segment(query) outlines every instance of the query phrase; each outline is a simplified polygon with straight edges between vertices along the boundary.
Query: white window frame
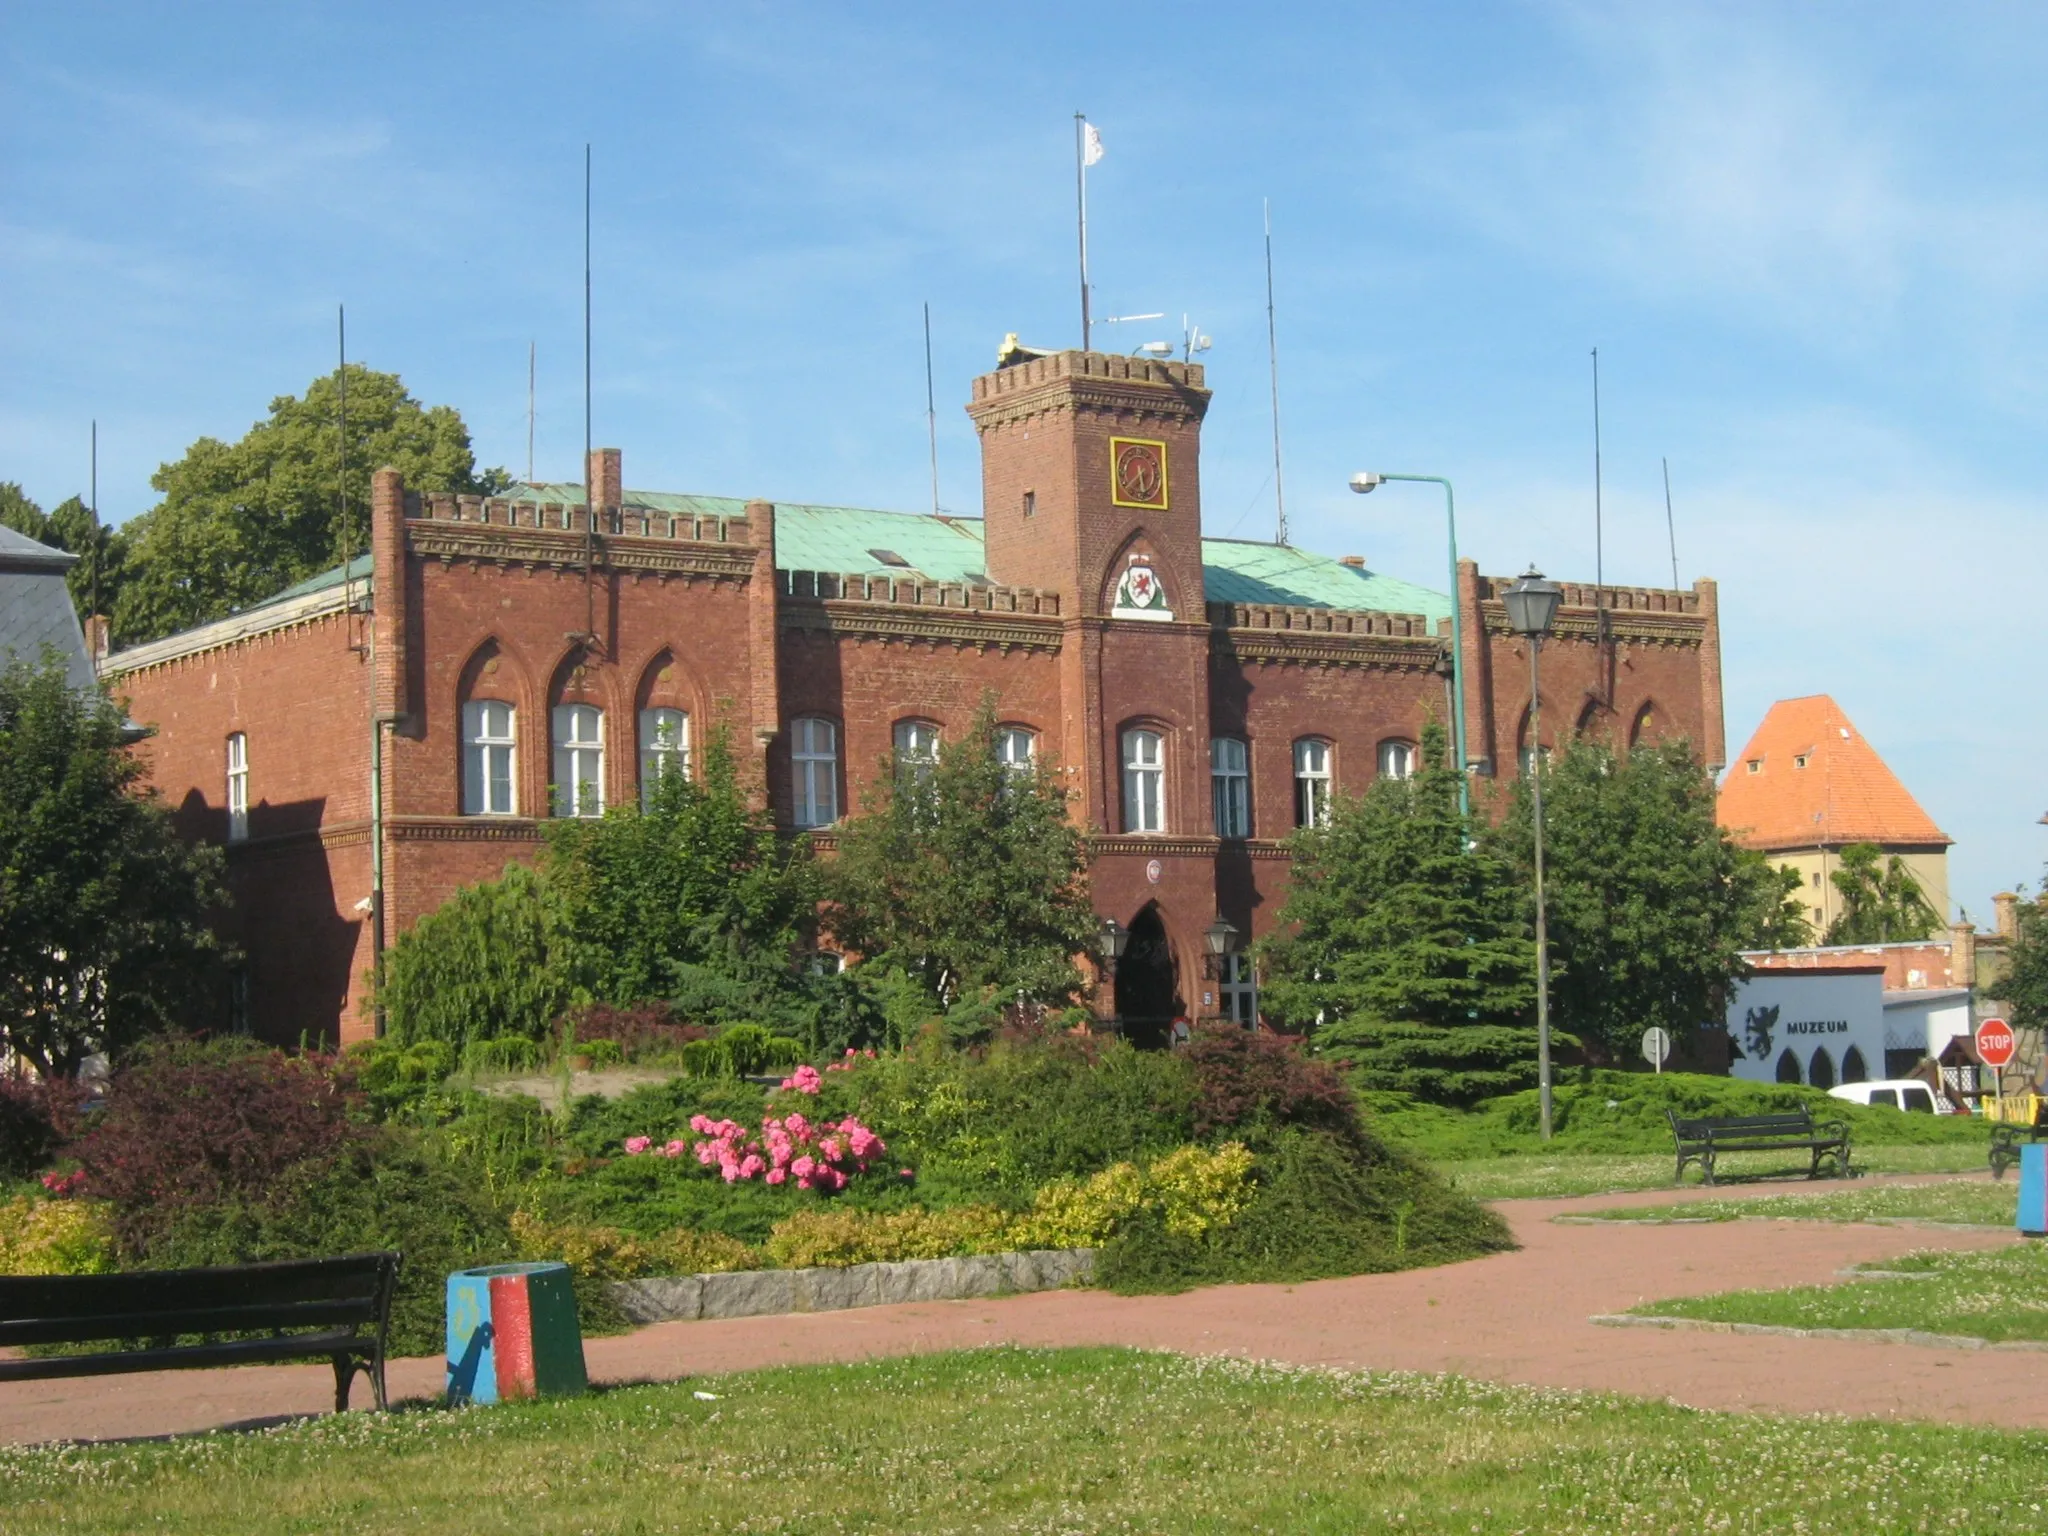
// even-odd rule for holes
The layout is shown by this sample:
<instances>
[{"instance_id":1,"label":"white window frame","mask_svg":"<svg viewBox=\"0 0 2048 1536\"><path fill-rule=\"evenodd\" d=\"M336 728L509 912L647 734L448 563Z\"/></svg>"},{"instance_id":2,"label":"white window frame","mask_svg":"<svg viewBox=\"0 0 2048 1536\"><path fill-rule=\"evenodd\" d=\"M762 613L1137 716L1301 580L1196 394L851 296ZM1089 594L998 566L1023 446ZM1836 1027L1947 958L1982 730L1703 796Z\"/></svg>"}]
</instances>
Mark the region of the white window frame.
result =
<instances>
[{"instance_id":1,"label":"white window frame","mask_svg":"<svg viewBox=\"0 0 2048 1536\"><path fill-rule=\"evenodd\" d=\"M1223 1017L1249 1028L1257 1024L1257 972L1252 956L1241 951L1222 956L1221 975L1218 985L1219 1008Z\"/></svg>"},{"instance_id":2,"label":"white window frame","mask_svg":"<svg viewBox=\"0 0 2048 1536\"><path fill-rule=\"evenodd\" d=\"M660 779L667 774L674 773L688 779L691 771L691 746L690 717L687 711L671 707L652 707L639 711L640 777L642 805L650 803Z\"/></svg>"},{"instance_id":3,"label":"white window frame","mask_svg":"<svg viewBox=\"0 0 2048 1536\"><path fill-rule=\"evenodd\" d=\"M839 819L838 788L839 752L837 723L821 717L799 717L791 724L791 751L794 825L801 828L829 826Z\"/></svg>"},{"instance_id":4,"label":"white window frame","mask_svg":"<svg viewBox=\"0 0 2048 1536\"><path fill-rule=\"evenodd\" d=\"M1249 754L1246 742L1233 737L1215 737L1211 742L1212 808L1218 838L1241 839L1251 836L1249 785Z\"/></svg>"},{"instance_id":5,"label":"white window frame","mask_svg":"<svg viewBox=\"0 0 2048 1536\"><path fill-rule=\"evenodd\" d=\"M246 733L236 732L228 736L226 742L226 804L228 819L227 841L237 842L248 838L249 775Z\"/></svg>"},{"instance_id":6,"label":"white window frame","mask_svg":"<svg viewBox=\"0 0 2048 1536\"><path fill-rule=\"evenodd\" d=\"M921 778L929 775L938 762L941 728L934 722L921 718L897 720L892 731L895 760L899 770L907 770Z\"/></svg>"},{"instance_id":7,"label":"white window frame","mask_svg":"<svg viewBox=\"0 0 2048 1536\"><path fill-rule=\"evenodd\" d=\"M1036 768L1036 733L1025 727L1017 726L1006 726L998 729L995 741L995 751L998 762L1007 772L1016 777L1028 777Z\"/></svg>"},{"instance_id":8,"label":"white window frame","mask_svg":"<svg viewBox=\"0 0 2048 1536\"><path fill-rule=\"evenodd\" d=\"M1138 727L1124 731L1122 739L1123 789L1123 824L1126 833L1163 833L1166 829L1164 734L1148 728Z\"/></svg>"},{"instance_id":9,"label":"white window frame","mask_svg":"<svg viewBox=\"0 0 2048 1536\"><path fill-rule=\"evenodd\" d=\"M1292 751L1294 768L1296 826L1328 825L1333 787L1332 747L1330 742L1322 738L1306 737L1294 742Z\"/></svg>"},{"instance_id":10,"label":"white window frame","mask_svg":"<svg viewBox=\"0 0 2048 1536\"><path fill-rule=\"evenodd\" d=\"M1418 759L1415 745L1403 739L1391 738L1381 742L1377 750L1377 766L1379 775L1386 778L1405 779L1413 777Z\"/></svg>"},{"instance_id":11,"label":"white window frame","mask_svg":"<svg viewBox=\"0 0 2048 1536\"><path fill-rule=\"evenodd\" d=\"M602 817L605 807L604 776L604 711L590 704L557 704L551 712L552 763L553 771L551 815L569 820Z\"/></svg>"},{"instance_id":12,"label":"white window frame","mask_svg":"<svg viewBox=\"0 0 2048 1536\"><path fill-rule=\"evenodd\" d=\"M464 752L462 798L464 815L513 815L517 813L517 712L511 702L494 699L471 699L462 706Z\"/></svg>"}]
</instances>

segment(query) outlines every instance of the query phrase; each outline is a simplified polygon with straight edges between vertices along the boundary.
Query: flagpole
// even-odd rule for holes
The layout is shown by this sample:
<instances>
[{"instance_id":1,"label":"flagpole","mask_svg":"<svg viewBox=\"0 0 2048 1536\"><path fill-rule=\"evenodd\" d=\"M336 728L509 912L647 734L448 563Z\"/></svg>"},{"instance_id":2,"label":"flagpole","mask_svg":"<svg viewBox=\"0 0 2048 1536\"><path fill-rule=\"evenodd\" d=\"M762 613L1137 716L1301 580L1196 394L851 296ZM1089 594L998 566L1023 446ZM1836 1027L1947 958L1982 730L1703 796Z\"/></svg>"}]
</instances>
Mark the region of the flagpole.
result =
<instances>
[{"instance_id":1,"label":"flagpole","mask_svg":"<svg viewBox=\"0 0 2048 1536\"><path fill-rule=\"evenodd\" d=\"M1083 351L1091 350L1091 323L1087 260L1085 172L1086 168L1085 149L1086 121L1084 113L1077 111L1075 115L1079 264Z\"/></svg>"}]
</instances>

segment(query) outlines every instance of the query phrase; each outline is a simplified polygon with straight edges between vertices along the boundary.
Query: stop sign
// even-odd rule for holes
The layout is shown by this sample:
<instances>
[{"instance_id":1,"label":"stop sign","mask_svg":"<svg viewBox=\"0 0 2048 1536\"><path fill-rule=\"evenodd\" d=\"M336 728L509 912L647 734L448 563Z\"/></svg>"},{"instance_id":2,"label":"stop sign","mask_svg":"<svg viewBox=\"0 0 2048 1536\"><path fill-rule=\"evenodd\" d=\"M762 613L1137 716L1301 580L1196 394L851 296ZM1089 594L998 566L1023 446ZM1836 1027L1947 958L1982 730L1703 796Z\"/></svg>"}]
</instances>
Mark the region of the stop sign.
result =
<instances>
[{"instance_id":1,"label":"stop sign","mask_svg":"<svg viewBox=\"0 0 2048 1536\"><path fill-rule=\"evenodd\" d=\"M1976 1028L1975 1043L1979 1056L1989 1066L2002 1069L2012 1060L2016 1047L2014 1034L2004 1019L1995 1017L1983 1020Z\"/></svg>"}]
</instances>

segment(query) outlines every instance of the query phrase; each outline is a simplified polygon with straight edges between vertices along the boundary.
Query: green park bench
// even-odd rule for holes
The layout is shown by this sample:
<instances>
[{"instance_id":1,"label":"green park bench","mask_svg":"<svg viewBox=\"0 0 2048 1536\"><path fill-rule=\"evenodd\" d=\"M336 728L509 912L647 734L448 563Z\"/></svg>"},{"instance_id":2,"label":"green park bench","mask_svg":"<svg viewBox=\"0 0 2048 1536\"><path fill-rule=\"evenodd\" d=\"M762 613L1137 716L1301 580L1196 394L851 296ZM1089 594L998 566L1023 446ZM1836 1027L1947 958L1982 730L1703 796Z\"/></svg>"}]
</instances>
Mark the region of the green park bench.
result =
<instances>
[{"instance_id":1,"label":"green park bench","mask_svg":"<svg viewBox=\"0 0 2048 1536\"><path fill-rule=\"evenodd\" d=\"M1816 1122L1803 1104L1794 1111L1752 1116L1680 1118L1667 1107L1666 1114L1675 1139L1677 1159L1675 1181L1681 1181L1687 1163L1699 1163L1706 1184L1714 1185L1716 1157L1726 1152L1804 1151L1810 1154L1809 1178L1819 1178L1823 1159L1831 1159L1836 1177L1853 1177L1849 1161L1849 1132L1845 1121Z\"/></svg>"},{"instance_id":2,"label":"green park bench","mask_svg":"<svg viewBox=\"0 0 2048 1536\"><path fill-rule=\"evenodd\" d=\"M345 1411L354 1373L368 1375L378 1409L387 1407L384 1367L388 1314L401 1255L380 1252L325 1259L279 1261L222 1267L64 1276L0 1276L0 1346L102 1344L95 1351L0 1358L0 1382L48 1379L323 1358L334 1366L336 1411Z\"/></svg>"},{"instance_id":3,"label":"green park bench","mask_svg":"<svg viewBox=\"0 0 2048 1536\"><path fill-rule=\"evenodd\" d=\"M2031 1122L2019 1121L1994 1122L1991 1131L1989 1166L1994 1179L2001 1179L2006 1169L2019 1161L2021 1143L2048 1141L2048 1095L2036 1099L2034 1116Z\"/></svg>"}]
</instances>

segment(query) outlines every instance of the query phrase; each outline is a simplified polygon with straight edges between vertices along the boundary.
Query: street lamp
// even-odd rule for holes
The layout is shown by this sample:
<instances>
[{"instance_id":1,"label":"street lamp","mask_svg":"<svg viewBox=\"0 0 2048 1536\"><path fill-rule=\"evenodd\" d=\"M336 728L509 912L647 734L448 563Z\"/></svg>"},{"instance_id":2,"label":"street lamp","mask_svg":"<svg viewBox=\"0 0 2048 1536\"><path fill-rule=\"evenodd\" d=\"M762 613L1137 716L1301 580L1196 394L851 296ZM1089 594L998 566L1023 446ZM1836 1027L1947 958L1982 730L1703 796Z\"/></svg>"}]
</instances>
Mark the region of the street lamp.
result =
<instances>
[{"instance_id":1,"label":"street lamp","mask_svg":"<svg viewBox=\"0 0 2048 1536\"><path fill-rule=\"evenodd\" d=\"M1465 740L1465 706L1461 612L1458 589L1458 562L1455 526L1454 496L1451 482L1443 477L1400 473L1367 471L1353 475L1348 483L1355 494L1368 494L1387 481L1441 484L1445 493L1449 549L1449 589L1452 606L1452 679L1453 703L1452 744L1458 775L1461 817L1470 818L1470 797Z\"/></svg>"},{"instance_id":2,"label":"street lamp","mask_svg":"<svg viewBox=\"0 0 2048 1536\"><path fill-rule=\"evenodd\" d=\"M1547 935L1544 883L1542 784L1542 752L1540 740L1540 673L1538 660L1543 639L1551 632L1563 594L1561 586L1544 578L1533 566L1502 593L1511 629L1529 642L1531 682L1528 771L1532 797L1534 839L1535 933L1537 954L1540 1133L1544 1141L1551 1139L1553 1101L1549 1017Z\"/></svg>"}]
</instances>

